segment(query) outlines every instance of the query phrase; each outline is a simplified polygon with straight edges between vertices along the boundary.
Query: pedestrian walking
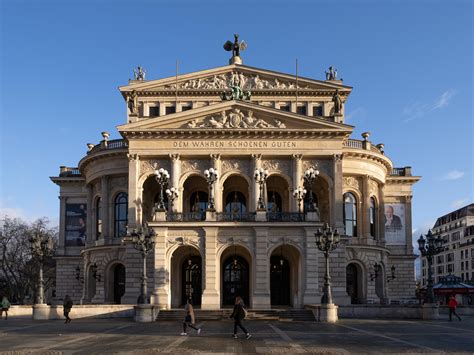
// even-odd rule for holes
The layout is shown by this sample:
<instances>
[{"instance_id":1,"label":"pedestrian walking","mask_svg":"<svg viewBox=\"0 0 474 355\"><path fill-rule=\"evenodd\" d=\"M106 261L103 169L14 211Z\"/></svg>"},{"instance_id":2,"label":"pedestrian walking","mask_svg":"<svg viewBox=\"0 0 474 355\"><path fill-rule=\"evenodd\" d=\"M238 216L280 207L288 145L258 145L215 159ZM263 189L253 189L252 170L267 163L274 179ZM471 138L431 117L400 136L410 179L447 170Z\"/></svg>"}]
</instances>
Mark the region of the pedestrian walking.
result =
<instances>
[{"instance_id":1,"label":"pedestrian walking","mask_svg":"<svg viewBox=\"0 0 474 355\"><path fill-rule=\"evenodd\" d=\"M9 319L8 318L8 311L11 305L7 297L5 296L3 296L0 306L0 319L2 318L3 314L4 311L5 313L5 320Z\"/></svg>"},{"instance_id":2,"label":"pedestrian walking","mask_svg":"<svg viewBox=\"0 0 474 355\"><path fill-rule=\"evenodd\" d=\"M234 329L233 338L237 338L237 336L238 326L245 334L247 339L251 338L251 335L247 330L242 324L242 320L246 317L247 313L246 309L245 309L243 301L241 297L237 296L235 300L235 303L233 311L230 317L234 319Z\"/></svg>"},{"instance_id":3,"label":"pedestrian walking","mask_svg":"<svg viewBox=\"0 0 474 355\"><path fill-rule=\"evenodd\" d=\"M69 314L73 306L73 302L69 295L66 295L64 299L63 306L64 317L66 318L65 324L71 322L71 317L70 319Z\"/></svg>"},{"instance_id":4,"label":"pedestrian walking","mask_svg":"<svg viewBox=\"0 0 474 355\"><path fill-rule=\"evenodd\" d=\"M456 313L457 302L453 294L449 299L448 303L449 311L449 321L452 321L452 317L453 313L461 322L461 320L460 316Z\"/></svg>"},{"instance_id":5,"label":"pedestrian walking","mask_svg":"<svg viewBox=\"0 0 474 355\"><path fill-rule=\"evenodd\" d=\"M194 310L192 305L191 300L188 299L184 308L185 314L185 316L183 324L183 331L180 335L185 336L187 335L187 328L188 326L193 329L195 329L198 335L200 334L201 330L201 329L196 327L195 324L195 317Z\"/></svg>"}]
</instances>

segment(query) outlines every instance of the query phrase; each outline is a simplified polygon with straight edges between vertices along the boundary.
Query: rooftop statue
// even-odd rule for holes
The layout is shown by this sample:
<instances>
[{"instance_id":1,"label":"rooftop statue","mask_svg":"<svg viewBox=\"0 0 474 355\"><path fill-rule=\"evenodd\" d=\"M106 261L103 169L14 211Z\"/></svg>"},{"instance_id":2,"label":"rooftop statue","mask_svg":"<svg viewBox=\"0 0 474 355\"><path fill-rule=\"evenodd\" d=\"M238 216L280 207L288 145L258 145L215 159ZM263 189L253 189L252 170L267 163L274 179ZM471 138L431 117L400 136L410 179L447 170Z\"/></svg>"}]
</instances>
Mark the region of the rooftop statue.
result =
<instances>
[{"instance_id":1,"label":"rooftop statue","mask_svg":"<svg viewBox=\"0 0 474 355\"><path fill-rule=\"evenodd\" d=\"M340 115L341 113L342 105L342 101L341 97L339 93L339 89L336 89L336 91L332 99L334 103L334 114L336 115Z\"/></svg>"},{"instance_id":2,"label":"rooftop statue","mask_svg":"<svg viewBox=\"0 0 474 355\"><path fill-rule=\"evenodd\" d=\"M329 68L329 72L327 71L325 72L326 76L326 80L337 80L337 69L336 69L331 66Z\"/></svg>"},{"instance_id":3,"label":"rooftop statue","mask_svg":"<svg viewBox=\"0 0 474 355\"><path fill-rule=\"evenodd\" d=\"M242 60L240 58L240 53L241 49L243 52L247 47L247 45L244 40L239 43L238 37L240 36L238 34L234 34L234 42L232 42L228 40L223 46L226 51L232 51L232 57L229 62L231 64L242 64Z\"/></svg>"},{"instance_id":4,"label":"rooftop statue","mask_svg":"<svg viewBox=\"0 0 474 355\"><path fill-rule=\"evenodd\" d=\"M242 90L242 78L234 73L232 76L231 80L229 83L230 91L223 92L221 96L222 101L223 100L250 100L251 98L251 92Z\"/></svg>"},{"instance_id":5,"label":"rooftop statue","mask_svg":"<svg viewBox=\"0 0 474 355\"><path fill-rule=\"evenodd\" d=\"M146 74L145 70L142 67L138 66L137 69L134 69L134 80L145 80L145 76Z\"/></svg>"}]
</instances>

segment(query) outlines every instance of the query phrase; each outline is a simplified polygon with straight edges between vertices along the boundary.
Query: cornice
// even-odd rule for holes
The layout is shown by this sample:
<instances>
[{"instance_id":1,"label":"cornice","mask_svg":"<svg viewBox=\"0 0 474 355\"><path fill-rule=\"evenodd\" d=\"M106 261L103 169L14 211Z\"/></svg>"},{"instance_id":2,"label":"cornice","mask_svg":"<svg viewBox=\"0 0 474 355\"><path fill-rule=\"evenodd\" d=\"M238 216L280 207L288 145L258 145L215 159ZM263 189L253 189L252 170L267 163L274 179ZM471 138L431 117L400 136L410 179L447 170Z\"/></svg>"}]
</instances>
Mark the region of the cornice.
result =
<instances>
[{"instance_id":1,"label":"cornice","mask_svg":"<svg viewBox=\"0 0 474 355\"><path fill-rule=\"evenodd\" d=\"M269 97L296 96L297 92L299 97L303 96L318 97L322 96L331 97L334 95L334 90L303 89L280 89L262 89L260 90L251 90L253 101L259 101L254 98ZM177 91L178 98L183 96L186 97L203 96L208 97L210 96L219 98L224 90L225 89L181 89ZM165 97L169 96L175 99L176 94L176 90L166 89L160 89L162 90L146 91L136 91L137 95L143 97L148 97L152 96ZM341 92L340 96L347 100L349 92Z\"/></svg>"},{"instance_id":2,"label":"cornice","mask_svg":"<svg viewBox=\"0 0 474 355\"><path fill-rule=\"evenodd\" d=\"M343 150L343 158L357 158L367 160L373 160L379 163L386 167L387 171L391 171L393 167L391 160L387 157L383 155L373 152L374 151L356 149L352 148L348 148L344 147Z\"/></svg>"},{"instance_id":3,"label":"cornice","mask_svg":"<svg viewBox=\"0 0 474 355\"><path fill-rule=\"evenodd\" d=\"M421 178L421 176L394 176L388 175L386 180L386 184L408 184L412 185L419 181Z\"/></svg>"},{"instance_id":4,"label":"cornice","mask_svg":"<svg viewBox=\"0 0 474 355\"><path fill-rule=\"evenodd\" d=\"M126 155L128 152L128 148L122 148L124 149L107 150L103 150L98 152L94 152L83 157L79 162L78 167L81 172L81 174L84 174L84 170L86 166L90 163L101 159L108 158L116 156L124 156L124 158L127 158Z\"/></svg>"},{"instance_id":5,"label":"cornice","mask_svg":"<svg viewBox=\"0 0 474 355\"><path fill-rule=\"evenodd\" d=\"M85 181L85 178L83 177L50 177L51 181L58 185L72 183L81 183Z\"/></svg>"}]
</instances>

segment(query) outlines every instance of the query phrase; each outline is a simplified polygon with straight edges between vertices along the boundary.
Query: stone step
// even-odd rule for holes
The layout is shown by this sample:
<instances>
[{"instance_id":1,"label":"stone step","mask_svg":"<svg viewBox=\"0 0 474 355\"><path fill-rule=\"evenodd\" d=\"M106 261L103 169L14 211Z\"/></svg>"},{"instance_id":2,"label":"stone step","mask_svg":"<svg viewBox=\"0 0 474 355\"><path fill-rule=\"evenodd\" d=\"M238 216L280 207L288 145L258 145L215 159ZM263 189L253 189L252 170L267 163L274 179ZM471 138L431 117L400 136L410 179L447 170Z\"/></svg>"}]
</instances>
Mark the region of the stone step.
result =
<instances>
[{"instance_id":1,"label":"stone step","mask_svg":"<svg viewBox=\"0 0 474 355\"><path fill-rule=\"evenodd\" d=\"M315 321L315 318L311 310L303 309L270 309L268 310L248 310L248 314L247 319L254 320L269 320L292 321ZM231 315L232 311L231 309L217 310L205 310L195 309L195 317L199 320L217 320L226 319ZM173 309L171 310L161 310L157 318L158 321L181 321L184 317L184 309Z\"/></svg>"}]
</instances>

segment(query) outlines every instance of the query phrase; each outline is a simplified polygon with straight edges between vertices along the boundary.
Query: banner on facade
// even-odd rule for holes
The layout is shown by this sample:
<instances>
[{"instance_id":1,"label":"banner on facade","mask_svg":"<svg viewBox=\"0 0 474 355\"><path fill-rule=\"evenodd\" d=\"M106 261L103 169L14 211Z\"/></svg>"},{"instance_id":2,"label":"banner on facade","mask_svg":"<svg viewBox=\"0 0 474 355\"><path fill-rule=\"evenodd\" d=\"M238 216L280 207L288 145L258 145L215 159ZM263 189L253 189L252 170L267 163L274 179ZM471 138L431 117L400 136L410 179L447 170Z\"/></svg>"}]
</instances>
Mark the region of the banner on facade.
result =
<instances>
[{"instance_id":1,"label":"banner on facade","mask_svg":"<svg viewBox=\"0 0 474 355\"><path fill-rule=\"evenodd\" d=\"M66 204L65 232L65 246L84 246L86 237L86 204Z\"/></svg>"},{"instance_id":2,"label":"banner on facade","mask_svg":"<svg viewBox=\"0 0 474 355\"><path fill-rule=\"evenodd\" d=\"M386 245L406 245L406 237L405 214L405 204L386 204L384 214L385 212L384 221L385 235Z\"/></svg>"}]
</instances>

